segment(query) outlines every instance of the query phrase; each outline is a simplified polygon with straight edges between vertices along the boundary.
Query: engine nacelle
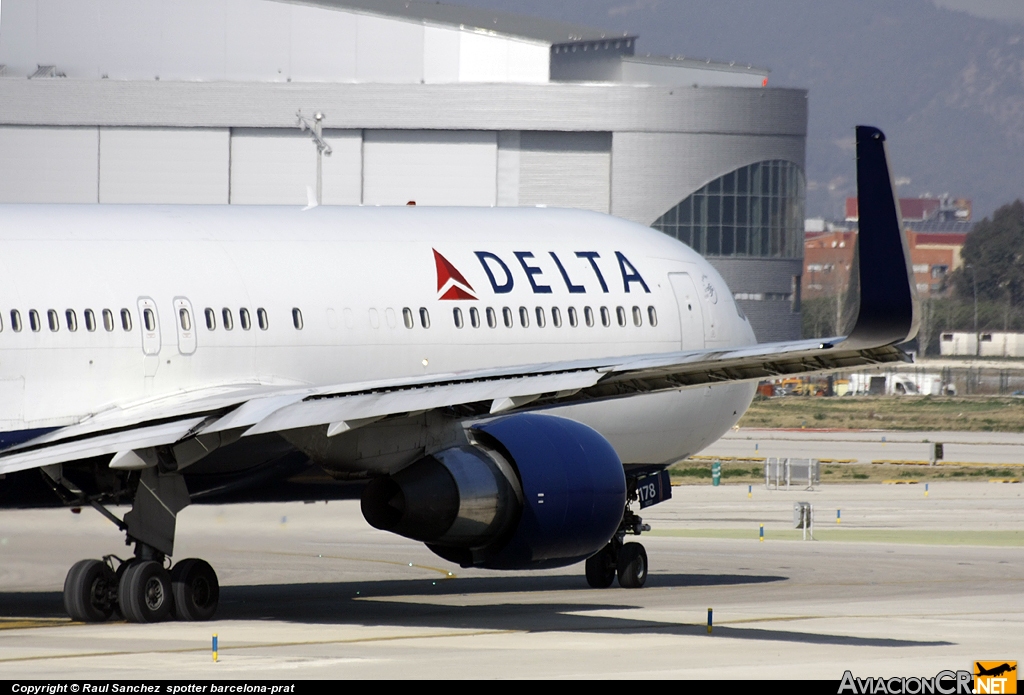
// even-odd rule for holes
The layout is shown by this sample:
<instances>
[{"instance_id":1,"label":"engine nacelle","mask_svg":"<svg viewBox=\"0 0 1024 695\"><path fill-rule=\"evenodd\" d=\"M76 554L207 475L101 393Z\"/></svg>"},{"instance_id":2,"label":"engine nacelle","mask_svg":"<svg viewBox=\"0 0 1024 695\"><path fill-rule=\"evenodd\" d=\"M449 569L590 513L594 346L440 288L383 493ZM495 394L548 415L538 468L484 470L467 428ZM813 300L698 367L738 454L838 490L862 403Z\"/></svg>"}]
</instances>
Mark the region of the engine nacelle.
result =
<instances>
[{"instance_id":1,"label":"engine nacelle","mask_svg":"<svg viewBox=\"0 0 1024 695\"><path fill-rule=\"evenodd\" d=\"M621 520L627 495L623 467L612 446L592 428L564 418L534 414L516 414L479 424L470 429L474 440L470 445L450 448L419 460L390 477L372 480L363 493L362 504L363 515L372 526L425 542L437 555L461 565L503 569L549 568L573 564L594 554L610 540Z\"/></svg>"}]
</instances>

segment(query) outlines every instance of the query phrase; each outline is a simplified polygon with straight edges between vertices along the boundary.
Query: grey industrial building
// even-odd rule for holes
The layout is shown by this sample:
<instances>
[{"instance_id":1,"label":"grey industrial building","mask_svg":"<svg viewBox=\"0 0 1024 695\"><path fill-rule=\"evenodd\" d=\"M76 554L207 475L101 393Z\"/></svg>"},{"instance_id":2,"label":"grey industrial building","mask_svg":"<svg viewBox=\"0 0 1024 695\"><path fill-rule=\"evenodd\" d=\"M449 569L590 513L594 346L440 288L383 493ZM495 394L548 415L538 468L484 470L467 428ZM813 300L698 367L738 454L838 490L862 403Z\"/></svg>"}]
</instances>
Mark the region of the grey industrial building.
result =
<instances>
[{"instance_id":1,"label":"grey industrial building","mask_svg":"<svg viewBox=\"0 0 1024 695\"><path fill-rule=\"evenodd\" d=\"M806 91L766 87L768 72L745 65L635 54L636 37L418 0L133 0L3 0L0 22L0 202L119 203L304 204L318 183L324 205L388 205L567 206L602 211L660 229L687 242L709 258L725 277L762 341L798 338L807 112ZM299 128L299 113L312 125L317 113L329 156L320 155L310 133Z\"/></svg>"}]
</instances>

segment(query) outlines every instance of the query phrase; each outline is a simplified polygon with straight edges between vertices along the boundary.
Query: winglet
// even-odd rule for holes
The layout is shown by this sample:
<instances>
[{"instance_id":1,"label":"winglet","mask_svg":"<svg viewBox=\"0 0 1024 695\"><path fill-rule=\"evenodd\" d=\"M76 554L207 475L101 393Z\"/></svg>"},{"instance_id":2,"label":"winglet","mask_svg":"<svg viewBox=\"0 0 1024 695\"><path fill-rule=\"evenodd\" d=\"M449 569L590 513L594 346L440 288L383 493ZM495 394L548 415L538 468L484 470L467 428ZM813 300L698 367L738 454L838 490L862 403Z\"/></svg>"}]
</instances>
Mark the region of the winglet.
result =
<instances>
[{"instance_id":1,"label":"winglet","mask_svg":"<svg viewBox=\"0 0 1024 695\"><path fill-rule=\"evenodd\" d=\"M898 200L894 191L892 174L888 162L884 134L879 129L869 126L856 126L859 227L859 279L860 301L856 323L845 343L852 347L876 347L901 343L916 337L919 321L919 312L908 245L902 226Z\"/></svg>"}]
</instances>

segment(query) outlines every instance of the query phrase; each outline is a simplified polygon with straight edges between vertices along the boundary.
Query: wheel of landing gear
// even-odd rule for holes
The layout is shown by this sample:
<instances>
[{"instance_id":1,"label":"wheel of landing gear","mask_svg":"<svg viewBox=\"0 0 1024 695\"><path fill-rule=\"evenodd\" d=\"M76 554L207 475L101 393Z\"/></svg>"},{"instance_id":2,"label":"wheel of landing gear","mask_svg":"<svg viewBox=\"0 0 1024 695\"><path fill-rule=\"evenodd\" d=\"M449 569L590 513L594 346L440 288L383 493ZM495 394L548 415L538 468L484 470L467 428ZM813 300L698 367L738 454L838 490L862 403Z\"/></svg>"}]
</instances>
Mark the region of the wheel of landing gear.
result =
<instances>
[{"instance_id":1,"label":"wheel of landing gear","mask_svg":"<svg viewBox=\"0 0 1024 695\"><path fill-rule=\"evenodd\" d=\"M205 560L191 558L179 562L171 569L171 577L175 616L180 620L191 621L201 621L210 620L217 610L219 599L219 584L215 571Z\"/></svg>"},{"instance_id":2,"label":"wheel of landing gear","mask_svg":"<svg viewBox=\"0 0 1024 695\"><path fill-rule=\"evenodd\" d=\"M151 560L132 562L122 575L118 588L118 603L121 612L129 622L143 623L163 621L171 615L172 605L172 590L169 572L159 563Z\"/></svg>"},{"instance_id":3,"label":"wheel of landing gear","mask_svg":"<svg viewBox=\"0 0 1024 695\"><path fill-rule=\"evenodd\" d=\"M593 556L586 560L585 568L587 583L593 588L606 588L612 585L616 575L615 556L611 542Z\"/></svg>"},{"instance_id":4,"label":"wheel of landing gear","mask_svg":"<svg viewBox=\"0 0 1024 695\"><path fill-rule=\"evenodd\" d=\"M65 581L63 593L65 610L73 621L92 622L101 622L109 619L113 612L117 591L116 577L113 571L103 562L93 559L78 561L69 571Z\"/></svg>"},{"instance_id":5,"label":"wheel of landing gear","mask_svg":"<svg viewBox=\"0 0 1024 695\"><path fill-rule=\"evenodd\" d=\"M619 549L617 561L617 573L620 586L624 588L642 588L647 580L648 568L647 554L642 544L636 543L626 543Z\"/></svg>"}]
</instances>

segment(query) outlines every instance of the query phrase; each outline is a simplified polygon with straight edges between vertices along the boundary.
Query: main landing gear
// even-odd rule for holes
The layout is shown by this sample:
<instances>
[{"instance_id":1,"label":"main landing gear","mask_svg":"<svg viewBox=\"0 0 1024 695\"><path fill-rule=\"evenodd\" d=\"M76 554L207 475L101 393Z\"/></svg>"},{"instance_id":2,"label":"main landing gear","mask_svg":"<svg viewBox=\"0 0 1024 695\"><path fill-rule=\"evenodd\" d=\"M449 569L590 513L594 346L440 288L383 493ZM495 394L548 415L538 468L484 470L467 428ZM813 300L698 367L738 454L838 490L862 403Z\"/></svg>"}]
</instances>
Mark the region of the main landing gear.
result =
<instances>
[{"instance_id":1,"label":"main landing gear","mask_svg":"<svg viewBox=\"0 0 1024 695\"><path fill-rule=\"evenodd\" d=\"M624 588L642 588L646 582L648 573L648 560L646 550L642 544L634 542L623 542L627 534L637 535L650 530L650 526L643 523L642 519L631 510L628 501L622 520L616 533L606 546L586 561L585 567L587 583L594 588L606 588L612 585L617 575L619 585Z\"/></svg>"},{"instance_id":2,"label":"main landing gear","mask_svg":"<svg viewBox=\"0 0 1024 695\"><path fill-rule=\"evenodd\" d=\"M170 567L169 557L172 553L176 516L190 501L183 477L177 472L161 473L154 467L142 470L132 509L122 521L95 501L88 502L127 533L126 543L135 545L134 557L124 561L111 555L100 560L88 559L77 562L68 572L63 591L65 609L73 621L102 622L119 613L126 621L140 623L157 622L173 618L186 621L210 620L216 612L219 600L219 585L216 573L206 561L194 558L182 560Z\"/></svg>"},{"instance_id":3,"label":"main landing gear","mask_svg":"<svg viewBox=\"0 0 1024 695\"><path fill-rule=\"evenodd\" d=\"M157 622L173 618L188 621L209 620L215 615L219 599L219 586L216 574L210 565L201 559L187 559L175 564L169 572L161 561L133 558L123 562L113 556L106 556L103 560L89 559L78 561L69 571L64 584L64 607L72 620L84 622L103 622L118 613L127 621L140 623ZM119 562L116 572L112 567L115 561Z\"/></svg>"}]
</instances>

